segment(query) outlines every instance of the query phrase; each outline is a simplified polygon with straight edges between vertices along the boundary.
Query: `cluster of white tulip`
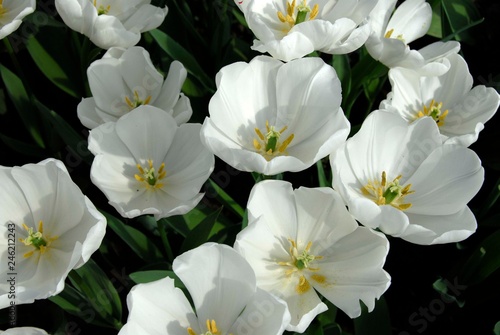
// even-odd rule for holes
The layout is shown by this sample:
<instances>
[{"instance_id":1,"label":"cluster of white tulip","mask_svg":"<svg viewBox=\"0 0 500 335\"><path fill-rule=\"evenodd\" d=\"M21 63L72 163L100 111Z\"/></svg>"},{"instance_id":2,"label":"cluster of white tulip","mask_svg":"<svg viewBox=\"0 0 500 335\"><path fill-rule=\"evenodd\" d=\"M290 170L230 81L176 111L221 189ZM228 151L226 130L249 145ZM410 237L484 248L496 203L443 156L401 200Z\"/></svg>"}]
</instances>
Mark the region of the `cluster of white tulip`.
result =
<instances>
[{"instance_id":1,"label":"cluster of white tulip","mask_svg":"<svg viewBox=\"0 0 500 335\"><path fill-rule=\"evenodd\" d=\"M208 106L209 115L202 124L188 123L192 113L189 99L180 92L188 72L178 60L172 63L165 79L155 68L146 49L136 46L142 33L160 26L168 10L151 6L149 0L55 0L62 21L108 52L87 69L92 97L84 98L77 108L78 118L90 131L88 148L95 156L91 169L91 179L123 217L132 218L148 214L158 219L190 212L204 197L200 190L214 169L215 156L236 169L268 175L302 171L329 156L333 181L332 187L294 189L289 181L263 180L254 185L247 203L248 225L237 236L234 246L207 243L176 257L172 268L189 292L195 309L170 277L134 287L128 296L129 318L118 334L254 334L277 335L287 331L304 332L318 314L328 309L321 296L354 319L361 314L360 300L371 312L392 281L383 268L390 247L386 234L424 245L462 241L476 231L476 219L467 205L483 185L484 172L477 154L469 148L500 105L500 97L494 89L474 85L466 63L459 53L459 42L437 42L417 51L407 45L427 33L433 12L425 0L407 0L395 9L397 0L245 0L235 1L256 38L251 49L270 54L222 67L215 78L217 89ZM50 158L37 164L0 168L0 230L6 237L12 224L17 228L16 249L24 255L18 262L17 303L28 303L60 293L69 272L85 263L98 248L105 234L106 220L71 180L63 163ZM392 90L378 108L369 114L358 131L348 139L351 126L341 107L341 84L333 67L318 57L305 57L315 51L335 55L351 53L364 45L372 57L388 67ZM34 1L0 1L1 39L18 27L23 16L34 11ZM0 269L0 309L8 306L7 268ZM2 260L8 253L7 238L0 241Z\"/></svg>"}]
</instances>

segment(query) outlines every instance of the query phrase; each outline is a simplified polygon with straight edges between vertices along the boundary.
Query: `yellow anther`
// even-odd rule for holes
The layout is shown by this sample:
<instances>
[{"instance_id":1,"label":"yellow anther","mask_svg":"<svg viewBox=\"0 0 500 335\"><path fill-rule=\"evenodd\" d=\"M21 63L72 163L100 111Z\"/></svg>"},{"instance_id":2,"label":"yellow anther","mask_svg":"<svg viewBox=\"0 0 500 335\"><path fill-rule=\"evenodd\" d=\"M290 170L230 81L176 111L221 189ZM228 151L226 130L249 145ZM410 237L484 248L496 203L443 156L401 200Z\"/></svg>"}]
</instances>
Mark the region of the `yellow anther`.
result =
<instances>
[{"instance_id":1,"label":"yellow anther","mask_svg":"<svg viewBox=\"0 0 500 335\"><path fill-rule=\"evenodd\" d=\"M137 181L142 183L148 190L160 189L164 187L164 183L160 181L166 177L165 164L163 161L158 170L158 171L155 170L153 162L150 158L147 162L148 167L144 167L138 164L136 166L140 174L135 174L134 177Z\"/></svg>"},{"instance_id":2,"label":"yellow anther","mask_svg":"<svg viewBox=\"0 0 500 335\"><path fill-rule=\"evenodd\" d=\"M36 251L40 252L40 255L45 253L52 242L58 239L58 236L51 237L43 234L44 230L43 221L39 221L38 225L38 229L35 233L34 228L29 227L23 223L22 226L28 233L28 236L25 238L19 238L19 241L23 243L26 246L32 246L34 249L28 252L24 253L25 258L31 257Z\"/></svg>"},{"instance_id":3,"label":"yellow anther","mask_svg":"<svg viewBox=\"0 0 500 335\"><path fill-rule=\"evenodd\" d=\"M0 0L0 17L4 15L7 11L8 10L3 7L3 0Z\"/></svg>"},{"instance_id":4,"label":"yellow anther","mask_svg":"<svg viewBox=\"0 0 500 335\"><path fill-rule=\"evenodd\" d=\"M278 132L274 126L270 126L267 120L265 125L266 129L266 133L264 134L257 128L254 129L255 133L256 133L258 138L253 138L253 144L254 148L262 154L269 161L273 156L277 155L286 154L286 150L294 138L294 134L289 135L282 143L280 140L281 136L288 128L287 126L283 126Z\"/></svg>"},{"instance_id":5,"label":"yellow anther","mask_svg":"<svg viewBox=\"0 0 500 335\"><path fill-rule=\"evenodd\" d=\"M410 184L403 186L399 184L399 182L403 175L399 175L390 182L387 182L387 176L385 171L383 171L380 180L370 181L364 186L360 188L361 193L368 198L372 199L377 205L390 205L401 210L405 210L411 207L411 203L403 203L404 197L415 192L411 189L412 185Z\"/></svg>"},{"instance_id":6,"label":"yellow anther","mask_svg":"<svg viewBox=\"0 0 500 335\"><path fill-rule=\"evenodd\" d=\"M314 5L309 17L309 20L311 20L315 19L319 12L319 6L320 5L316 4Z\"/></svg>"},{"instance_id":7,"label":"yellow anther","mask_svg":"<svg viewBox=\"0 0 500 335\"><path fill-rule=\"evenodd\" d=\"M299 294L303 294L309 291L310 289L310 284L304 276L302 276L304 275L300 276L298 285L296 287L296 292Z\"/></svg>"},{"instance_id":8,"label":"yellow anther","mask_svg":"<svg viewBox=\"0 0 500 335\"><path fill-rule=\"evenodd\" d=\"M391 36L394 31L394 29L389 29L391 30L388 30L384 36L386 38L391 38Z\"/></svg>"},{"instance_id":9,"label":"yellow anther","mask_svg":"<svg viewBox=\"0 0 500 335\"><path fill-rule=\"evenodd\" d=\"M284 16L282 12L278 11L277 14L278 17L280 21L284 23L288 21L287 20L285 16Z\"/></svg>"},{"instance_id":10,"label":"yellow anther","mask_svg":"<svg viewBox=\"0 0 500 335\"><path fill-rule=\"evenodd\" d=\"M311 276L311 279L321 284L325 283L326 281L326 277L322 275L315 274Z\"/></svg>"},{"instance_id":11,"label":"yellow anther","mask_svg":"<svg viewBox=\"0 0 500 335\"><path fill-rule=\"evenodd\" d=\"M191 327L188 327L187 329L188 335L197 335L193 330Z\"/></svg>"},{"instance_id":12,"label":"yellow anther","mask_svg":"<svg viewBox=\"0 0 500 335\"><path fill-rule=\"evenodd\" d=\"M287 4L287 13L289 16L293 16L295 9L296 4L296 0L293 0L291 4L288 1Z\"/></svg>"},{"instance_id":13,"label":"yellow anther","mask_svg":"<svg viewBox=\"0 0 500 335\"><path fill-rule=\"evenodd\" d=\"M444 123L449 111L447 110L442 111L443 107L442 109L443 104L442 102L438 103L433 99L428 106L424 105L422 109L417 112L414 119L418 119L423 117L428 116L434 119L439 127L440 127L445 124Z\"/></svg>"},{"instance_id":14,"label":"yellow anther","mask_svg":"<svg viewBox=\"0 0 500 335\"><path fill-rule=\"evenodd\" d=\"M151 96L147 96L143 101L136 90L134 90L133 95L133 100L132 100L127 96L124 97L124 99L126 103L131 110L139 106L144 105L148 105L150 102L152 98Z\"/></svg>"},{"instance_id":15,"label":"yellow anther","mask_svg":"<svg viewBox=\"0 0 500 335\"><path fill-rule=\"evenodd\" d=\"M257 128L255 128L255 132L256 132L260 140L265 141L265 138L261 131ZM266 129L267 127L267 122L266 124Z\"/></svg>"},{"instance_id":16,"label":"yellow anther","mask_svg":"<svg viewBox=\"0 0 500 335\"><path fill-rule=\"evenodd\" d=\"M319 4L315 4L312 9L308 5L306 0L302 0L299 5L296 4L296 0L293 0L291 3L287 1L286 10L286 15L280 11L277 12L277 16L280 22L288 24L283 30L287 34L294 25L299 24L307 20L313 20L318 16L319 12Z\"/></svg>"}]
</instances>

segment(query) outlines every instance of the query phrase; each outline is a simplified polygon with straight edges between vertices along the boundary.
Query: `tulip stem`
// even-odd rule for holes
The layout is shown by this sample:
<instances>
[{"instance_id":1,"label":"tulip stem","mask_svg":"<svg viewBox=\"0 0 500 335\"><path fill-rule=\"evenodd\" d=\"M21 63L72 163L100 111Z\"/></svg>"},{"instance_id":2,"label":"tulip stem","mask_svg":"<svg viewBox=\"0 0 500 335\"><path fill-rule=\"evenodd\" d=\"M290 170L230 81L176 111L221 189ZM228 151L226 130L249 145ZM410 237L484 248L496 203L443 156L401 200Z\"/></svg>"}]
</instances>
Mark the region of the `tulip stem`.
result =
<instances>
[{"instance_id":1,"label":"tulip stem","mask_svg":"<svg viewBox=\"0 0 500 335\"><path fill-rule=\"evenodd\" d=\"M163 245L167 255L167 259L171 262L173 261L174 257L168 238L167 233L167 225L165 221L166 220L160 219L160 220L156 222L158 223L158 228Z\"/></svg>"}]
</instances>

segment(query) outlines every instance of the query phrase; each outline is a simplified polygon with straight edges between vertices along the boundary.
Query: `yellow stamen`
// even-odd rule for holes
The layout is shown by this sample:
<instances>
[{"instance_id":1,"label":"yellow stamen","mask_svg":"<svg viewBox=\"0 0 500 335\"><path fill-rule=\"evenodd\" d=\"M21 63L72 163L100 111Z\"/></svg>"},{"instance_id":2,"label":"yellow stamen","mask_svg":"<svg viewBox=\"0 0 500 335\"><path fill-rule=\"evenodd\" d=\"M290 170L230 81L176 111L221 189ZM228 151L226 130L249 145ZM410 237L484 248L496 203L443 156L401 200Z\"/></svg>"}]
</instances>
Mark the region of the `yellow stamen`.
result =
<instances>
[{"instance_id":1,"label":"yellow stamen","mask_svg":"<svg viewBox=\"0 0 500 335\"><path fill-rule=\"evenodd\" d=\"M274 126L270 126L267 120L265 126L266 128L266 133L265 135L257 128L254 129L256 134L258 138L253 138L253 145L255 149L259 152L268 160L272 158L277 155L287 155L286 150L294 138L294 134L290 134L282 143L280 140L281 135L289 128L286 126L282 127L278 132Z\"/></svg>"},{"instance_id":2,"label":"yellow stamen","mask_svg":"<svg viewBox=\"0 0 500 335\"><path fill-rule=\"evenodd\" d=\"M403 203L404 197L415 192L416 191L411 190L412 185L408 184L405 186L400 185L399 182L403 175L399 175L390 182L387 182L387 176L385 171L383 170L380 181L370 181L364 186L360 188L361 193L368 198L372 199L377 204L381 206L384 205L390 205L401 210L405 210L411 207L412 203Z\"/></svg>"},{"instance_id":3,"label":"yellow stamen","mask_svg":"<svg viewBox=\"0 0 500 335\"><path fill-rule=\"evenodd\" d=\"M0 17L4 15L6 12L7 14L7 9L3 7L3 0L0 0Z\"/></svg>"},{"instance_id":4,"label":"yellow stamen","mask_svg":"<svg viewBox=\"0 0 500 335\"><path fill-rule=\"evenodd\" d=\"M134 177L137 181L142 183L148 190L152 190L159 189L163 188L164 183L160 181L166 177L165 164L163 161L158 170L158 171L155 170L153 162L150 158L147 162L148 168L144 167L138 164L136 166L140 174L135 174Z\"/></svg>"},{"instance_id":5,"label":"yellow stamen","mask_svg":"<svg viewBox=\"0 0 500 335\"><path fill-rule=\"evenodd\" d=\"M296 287L296 292L299 294L303 294L310 290L310 284L304 276L300 276L298 285Z\"/></svg>"},{"instance_id":6,"label":"yellow stamen","mask_svg":"<svg viewBox=\"0 0 500 335\"><path fill-rule=\"evenodd\" d=\"M423 117L428 116L434 119L439 127L440 127L445 124L444 123L449 111L447 110L442 111L443 107L442 109L443 104L442 102L438 103L433 99L430 103L429 106L424 105L422 110L420 110L416 113L415 120Z\"/></svg>"},{"instance_id":7,"label":"yellow stamen","mask_svg":"<svg viewBox=\"0 0 500 335\"><path fill-rule=\"evenodd\" d=\"M288 33L292 27L303 22L307 20L314 20L318 16L319 12L319 4L315 4L312 9L307 3L307 0L302 0L299 5L296 4L296 0L293 0L291 3L287 1L286 10L286 15L280 11L277 11L277 16L280 22L287 24L283 31L284 33Z\"/></svg>"},{"instance_id":8,"label":"yellow stamen","mask_svg":"<svg viewBox=\"0 0 500 335\"><path fill-rule=\"evenodd\" d=\"M326 281L326 277L322 275L314 274L311 277L311 279L321 284L324 284Z\"/></svg>"},{"instance_id":9,"label":"yellow stamen","mask_svg":"<svg viewBox=\"0 0 500 335\"><path fill-rule=\"evenodd\" d=\"M30 227L23 223L22 226L28 233L28 237L24 239L19 237L19 241L23 243L26 246L31 246L35 249L24 253L24 258L31 257L34 253L38 251L41 255L47 252L48 248L52 242L58 239L58 236L49 237L46 233L44 236L44 230L43 221L39 221L37 233L33 230L35 229Z\"/></svg>"},{"instance_id":10,"label":"yellow stamen","mask_svg":"<svg viewBox=\"0 0 500 335\"><path fill-rule=\"evenodd\" d=\"M219 335L221 334L217 327L216 322L216 321L212 319L212 320L207 319L206 322L206 324L207 332L202 334L203 335ZM191 327L188 327L187 329L188 335L197 335ZM233 334L228 334L231 335Z\"/></svg>"},{"instance_id":11,"label":"yellow stamen","mask_svg":"<svg viewBox=\"0 0 500 335\"><path fill-rule=\"evenodd\" d=\"M319 12L319 6L320 5L316 4L314 5L309 17L309 20L311 20L315 19Z\"/></svg>"},{"instance_id":12,"label":"yellow stamen","mask_svg":"<svg viewBox=\"0 0 500 335\"><path fill-rule=\"evenodd\" d=\"M134 89L133 96L133 100L132 100L127 96L124 97L124 99L126 103L131 110L134 109L139 106L144 105L148 105L150 102L152 98L151 96L147 96L146 99L142 100L139 95L139 93L135 90Z\"/></svg>"},{"instance_id":13,"label":"yellow stamen","mask_svg":"<svg viewBox=\"0 0 500 335\"><path fill-rule=\"evenodd\" d=\"M392 30L388 30L384 36L386 38L391 38L391 36L394 31L394 29L390 29Z\"/></svg>"}]
</instances>

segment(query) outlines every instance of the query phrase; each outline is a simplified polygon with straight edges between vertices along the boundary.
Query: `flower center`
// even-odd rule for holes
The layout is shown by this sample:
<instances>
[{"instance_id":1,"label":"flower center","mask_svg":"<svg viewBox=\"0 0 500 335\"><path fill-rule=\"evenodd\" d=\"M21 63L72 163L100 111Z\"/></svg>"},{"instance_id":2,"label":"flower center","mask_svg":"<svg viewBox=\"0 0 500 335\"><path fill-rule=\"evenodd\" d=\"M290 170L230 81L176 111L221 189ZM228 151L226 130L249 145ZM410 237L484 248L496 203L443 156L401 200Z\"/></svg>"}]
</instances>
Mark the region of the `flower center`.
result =
<instances>
[{"instance_id":1,"label":"flower center","mask_svg":"<svg viewBox=\"0 0 500 335\"><path fill-rule=\"evenodd\" d=\"M153 162L150 158L147 162L148 163L147 167L144 167L139 164L136 165L139 173L134 175L135 179L145 185L147 189L161 189L164 185L161 180L165 178L166 174L165 167L165 163L162 163L157 172L153 166Z\"/></svg>"},{"instance_id":2,"label":"flower center","mask_svg":"<svg viewBox=\"0 0 500 335\"><path fill-rule=\"evenodd\" d=\"M216 323L216 321L212 319L212 320L207 319L206 322L207 332L200 334L201 335L220 335L221 333L218 329ZM191 327L188 327L187 329L188 335L197 335ZM228 334L231 335L233 334Z\"/></svg>"},{"instance_id":3,"label":"flower center","mask_svg":"<svg viewBox=\"0 0 500 335\"><path fill-rule=\"evenodd\" d=\"M323 256L317 256L310 254L310 250L312 246L311 240L304 249L299 253L296 242L292 239L288 239L291 245L289 250L290 254L290 261L283 262L283 261L278 262L278 265L284 266L290 268L285 271L285 275L289 277L296 272L300 272L299 279L298 283L296 287L296 291L298 294L302 294L308 291L311 287L308 281L302 273L302 272L306 270L314 272L319 271L320 269L311 265L315 260L319 260L323 258ZM325 276L315 274L311 278L316 281L320 283L325 283Z\"/></svg>"},{"instance_id":4,"label":"flower center","mask_svg":"<svg viewBox=\"0 0 500 335\"><path fill-rule=\"evenodd\" d=\"M384 36L385 38L394 38L394 37L392 37L392 35L394 31L394 29L389 29L391 30L388 30ZM401 41L405 43L406 45L405 39L404 39L402 34L398 34L395 38Z\"/></svg>"},{"instance_id":5,"label":"flower center","mask_svg":"<svg viewBox=\"0 0 500 335\"><path fill-rule=\"evenodd\" d=\"M94 0L93 3L94 7L96 7L98 12L98 15L106 14L108 13L110 9L110 5L109 5L105 7L102 5L97 6L97 0Z\"/></svg>"},{"instance_id":6,"label":"flower center","mask_svg":"<svg viewBox=\"0 0 500 335\"><path fill-rule=\"evenodd\" d=\"M287 11L286 16L280 11L277 12L277 16L281 22L288 24L287 28L284 30L287 32L295 25L303 22L307 20L313 20L318 15L319 11L319 5L315 4L312 9L307 4L307 0L302 0L300 5L296 6L296 0L293 0L291 3L287 1Z\"/></svg>"},{"instance_id":7,"label":"flower center","mask_svg":"<svg viewBox=\"0 0 500 335\"><path fill-rule=\"evenodd\" d=\"M261 152L262 155L269 161L274 155L285 154L286 156L286 149L293 139L295 134L292 134L282 142L280 142L280 138L283 132L287 130L287 125L280 130L278 132L274 126L269 126L269 122L266 120L266 132L265 136L258 128L255 128L255 131L259 139L254 138L253 143L255 149Z\"/></svg>"},{"instance_id":8,"label":"flower center","mask_svg":"<svg viewBox=\"0 0 500 335\"><path fill-rule=\"evenodd\" d=\"M437 104L436 103L434 99L430 102L429 106L424 105L423 110L419 110L416 114L415 120L421 118L425 116L428 116L434 119L439 127L440 127L445 124L444 123L449 111L447 110L442 111L442 107L443 103L441 102Z\"/></svg>"},{"instance_id":9,"label":"flower center","mask_svg":"<svg viewBox=\"0 0 500 335\"><path fill-rule=\"evenodd\" d=\"M132 109L134 109L139 106L144 105L148 105L151 99L151 96L147 96L145 100L142 100L139 96L138 92L135 89L134 91L133 100L130 99L128 95L126 96L125 97L125 101L132 111Z\"/></svg>"},{"instance_id":10,"label":"flower center","mask_svg":"<svg viewBox=\"0 0 500 335\"><path fill-rule=\"evenodd\" d=\"M399 180L403 177L401 175L397 176L394 180L388 183L387 180L385 171L383 171L381 181L376 180L375 182L369 181L365 186L361 188L361 192L366 196L372 199L377 205L390 205L401 210L405 210L411 207L412 203L403 203L405 195L414 193L415 191L410 190L412 185L410 184L403 186L399 184Z\"/></svg>"},{"instance_id":11,"label":"flower center","mask_svg":"<svg viewBox=\"0 0 500 335\"><path fill-rule=\"evenodd\" d=\"M31 256L38 251L42 254L46 252L52 241L58 239L58 236L50 237L46 235L43 235L43 221L39 221L38 230L39 231L35 232L33 227L29 227L25 224L23 224L23 228L28 232L28 237L24 239L20 238L19 241L23 243L26 246L31 246L35 249L24 254L24 257L27 258Z\"/></svg>"}]
</instances>

